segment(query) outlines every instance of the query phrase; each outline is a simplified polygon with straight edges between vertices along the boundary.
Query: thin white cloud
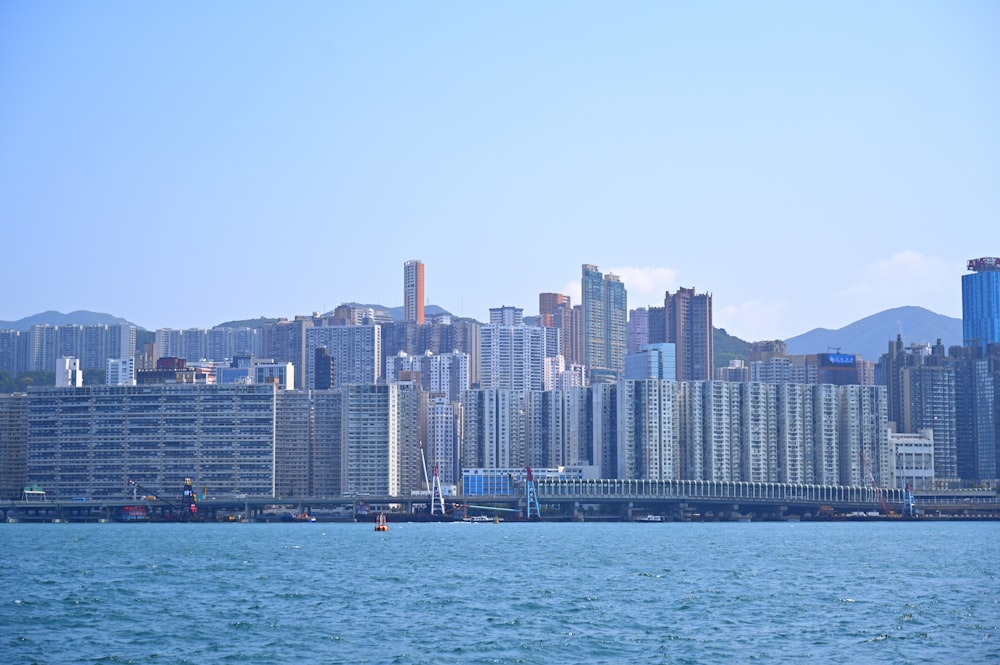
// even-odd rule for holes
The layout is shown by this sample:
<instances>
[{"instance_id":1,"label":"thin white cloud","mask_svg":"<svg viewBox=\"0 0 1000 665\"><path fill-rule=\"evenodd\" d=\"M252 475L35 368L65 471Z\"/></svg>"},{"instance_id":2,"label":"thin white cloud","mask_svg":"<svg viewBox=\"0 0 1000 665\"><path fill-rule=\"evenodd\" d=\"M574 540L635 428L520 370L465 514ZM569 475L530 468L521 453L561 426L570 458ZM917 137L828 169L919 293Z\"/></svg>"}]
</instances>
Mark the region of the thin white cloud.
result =
<instances>
[{"instance_id":1,"label":"thin white cloud","mask_svg":"<svg viewBox=\"0 0 1000 665\"><path fill-rule=\"evenodd\" d=\"M565 284L561 293L570 297L571 303L573 305L581 304L581 282L579 278L575 281L570 281Z\"/></svg>"},{"instance_id":2,"label":"thin white cloud","mask_svg":"<svg viewBox=\"0 0 1000 665\"><path fill-rule=\"evenodd\" d=\"M617 267L606 272L619 276L627 289L628 307L632 309L649 306L662 306L666 291L676 289L677 271L669 268L653 267Z\"/></svg>"},{"instance_id":3,"label":"thin white cloud","mask_svg":"<svg viewBox=\"0 0 1000 665\"><path fill-rule=\"evenodd\" d=\"M624 284L627 292L629 310L649 306L662 306L666 291L676 289L676 279L677 271L669 268L645 267L619 267L601 271L605 274L613 274L619 277ZM562 293L569 296L574 305L581 303L581 283L579 279L565 283Z\"/></svg>"}]
</instances>

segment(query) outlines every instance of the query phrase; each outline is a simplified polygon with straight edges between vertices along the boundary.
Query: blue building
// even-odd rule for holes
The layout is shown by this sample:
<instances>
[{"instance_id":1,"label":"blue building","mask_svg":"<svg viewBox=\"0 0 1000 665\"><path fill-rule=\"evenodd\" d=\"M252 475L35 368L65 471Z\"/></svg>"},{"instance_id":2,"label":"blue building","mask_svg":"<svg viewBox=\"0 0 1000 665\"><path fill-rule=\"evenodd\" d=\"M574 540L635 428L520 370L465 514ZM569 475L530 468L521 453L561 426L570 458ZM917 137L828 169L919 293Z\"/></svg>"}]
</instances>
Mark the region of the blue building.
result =
<instances>
[{"instance_id":1,"label":"blue building","mask_svg":"<svg viewBox=\"0 0 1000 665\"><path fill-rule=\"evenodd\" d=\"M963 333L964 345L978 347L984 354L988 345L1000 343L1000 258L984 257L968 261L967 269L974 273L962 275L962 303Z\"/></svg>"},{"instance_id":2,"label":"blue building","mask_svg":"<svg viewBox=\"0 0 1000 665\"><path fill-rule=\"evenodd\" d=\"M636 353L627 355L625 359L624 378L628 380L639 380L652 379L676 381L676 346L672 343L644 344Z\"/></svg>"}]
</instances>

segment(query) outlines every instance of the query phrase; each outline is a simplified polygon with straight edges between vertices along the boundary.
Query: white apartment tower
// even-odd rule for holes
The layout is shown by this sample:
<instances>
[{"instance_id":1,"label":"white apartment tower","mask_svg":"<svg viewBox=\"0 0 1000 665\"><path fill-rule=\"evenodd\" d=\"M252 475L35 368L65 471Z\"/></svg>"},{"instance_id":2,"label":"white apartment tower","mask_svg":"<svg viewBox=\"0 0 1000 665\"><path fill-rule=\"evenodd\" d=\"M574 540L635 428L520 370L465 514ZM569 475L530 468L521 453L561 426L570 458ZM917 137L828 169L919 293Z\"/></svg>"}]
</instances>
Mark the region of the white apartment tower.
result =
<instances>
[{"instance_id":1,"label":"white apartment tower","mask_svg":"<svg viewBox=\"0 0 1000 665\"><path fill-rule=\"evenodd\" d=\"M777 394L776 385L750 382L745 384L737 384L744 390L742 422L743 438L742 444L744 480L750 482L776 482L778 478L777 421Z\"/></svg>"},{"instance_id":2,"label":"white apartment tower","mask_svg":"<svg viewBox=\"0 0 1000 665\"><path fill-rule=\"evenodd\" d=\"M840 480L841 484L856 486L870 486L873 480L881 488L894 487L895 473L888 440L888 428L882 425L888 422L888 407L887 390L885 386L838 385L839 409L839 430Z\"/></svg>"},{"instance_id":3,"label":"white apartment tower","mask_svg":"<svg viewBox=\"0 0 1000 665\"><path fill-rule=\"evenodd\" d=\"M500 389L469 390L462 395L463 414L462 467L497 468L524 468L527 460L525 445L525 392Z\"/></svg>"},{"instance_id":4,"label":"white apartment tower","mask_svg":"<svg viewBox=\"0 0 1000 665\"><path fill-rule=\"evenodd\" d=\"M626 380L618 382L618 478L657 480L680 480L681 461L679 419L679 391L675 382L651 379L638 381Z\"/></svg>"},{"instance_id":5,"label":"white apartment tower","mask_svg":"<svg viewBox=\"0 0 1000 665\"><path fill-rule=\"evenodd\" d=\"M57 358L55 364L55 387L82 387L82 382L83 376L80 367L79 359L72 357Z\"/></svg>"},{"instance_id":6,"label":"white apartment tower","mask_svg":"<svg viewBox=\"0 0 1000 665\"><path fill-rule=\"evenodd\" d=\"M351 384L377 384L381 376L381 326L374 324L352 326L332 326L310 327L306 329L306 351L305 355L306 373L305 385L307 389L316 389L316 349L325 348L329 356L333 359L334 373L334 388L338 388Z\"/></svg>"},{"instance_id":7,"label":"white apartment tower","mask_svg":"<svg viewBox=\"0 0 1000 665\"><path fill-rule=\"evenodd\" d=\"M432 395L427 402L426 427L427 439L424 443L428 466L437 467L441 481L445 484L454 484L458 482L460 471L459 465L458 432L458 404L442 396Z\"/></svg>"},{"instance_id":8,"label":"white apartment tower","mask_svg":"<svg viewBox=\"0 0 1000 665\"><path fill-rule=\"evenodd\" d=\"M530 390L541 391L545 388L546 359L549 353L558 354L558 343L553 344L552 339L558 339L558 329L524 326L521 308L502 307L490 309L490 324L482 327L480 331L480 365L479 378L481 387L514 390Z\"/></svg>"},{"instance_id":9,"label":"white apartment tower","mask_svg":"<svg viewBox=\"0 0 1000 665\"><path fill-rule=\"evenodd\" d=\"M406 380L419 381L419 385L426 392L441 394L450 401L458 401L463 391L470 389L469 368L469 355L461 352L436 355L429 351L422 355L412 356L401 351L394 357L386 358L385 381L390 383Z\"/></svg>"},{"instance_id":10,"label":"white apartment tower","mask_svg":"<svg viewBox=\"0 0 1000 665\"><path fill-rule=\"evenodd\" d=\"M136 386L135 363L134 358L130 358L112 359L108 359L106 363L106 384L114 386Z\"/></svg>"}]
</instances>

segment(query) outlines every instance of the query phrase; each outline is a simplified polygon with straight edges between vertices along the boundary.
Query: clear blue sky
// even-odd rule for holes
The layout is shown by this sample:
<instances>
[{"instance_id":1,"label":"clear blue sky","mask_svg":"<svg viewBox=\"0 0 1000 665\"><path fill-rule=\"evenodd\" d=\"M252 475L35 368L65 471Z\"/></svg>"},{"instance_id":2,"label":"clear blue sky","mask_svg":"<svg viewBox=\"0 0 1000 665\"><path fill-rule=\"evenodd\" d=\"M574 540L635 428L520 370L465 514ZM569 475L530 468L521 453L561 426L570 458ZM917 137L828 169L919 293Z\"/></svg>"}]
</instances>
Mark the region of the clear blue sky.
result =
<instances>
[{"instance_id":1,"label":"clear blue sky","mask_svg":"<svg viewBox=\"0 0 1000 665\"><path fill-rule=\"evenodd\" d=\"M485 321L490 307L513 304L535 314L539 291L562 291L578 298L581 263L623 276L631 307L662 303L664 291L682 286L713 292L716 324L747 340L791 337L816 327L836 328L889 307L919 305L949 316L961 316L960 278L968 258L1000 255L1000 2L886 2L207 2L7 2L0 4L0 211L4 240L0 319L12 320L45 310L89 309L123 316L146 328L210 327L225 320L327 311L346 300L400 305L404 260L425 261L427 302Z\"/></svg>"}]
</instances>

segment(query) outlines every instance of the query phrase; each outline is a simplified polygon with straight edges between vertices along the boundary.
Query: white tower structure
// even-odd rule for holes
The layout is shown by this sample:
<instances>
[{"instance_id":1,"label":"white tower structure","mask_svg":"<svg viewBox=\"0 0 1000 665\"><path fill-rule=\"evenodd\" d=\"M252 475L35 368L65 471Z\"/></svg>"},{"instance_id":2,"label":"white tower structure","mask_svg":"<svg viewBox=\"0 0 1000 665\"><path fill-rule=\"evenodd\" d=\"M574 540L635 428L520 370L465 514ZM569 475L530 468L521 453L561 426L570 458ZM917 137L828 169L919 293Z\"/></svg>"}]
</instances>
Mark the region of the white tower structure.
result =
<instances>
[{"instance_id":1,"label":"white tower structure","mask_svg":"<svg viewBox=\"0 0 1000 665\"><path fill-rule=\"evenodd\" d=\"M57 358L55 364L55 387L82 387L82 382L83 376L80 368L79 359L71 357Z\"/></svg>"}]
</instances>

